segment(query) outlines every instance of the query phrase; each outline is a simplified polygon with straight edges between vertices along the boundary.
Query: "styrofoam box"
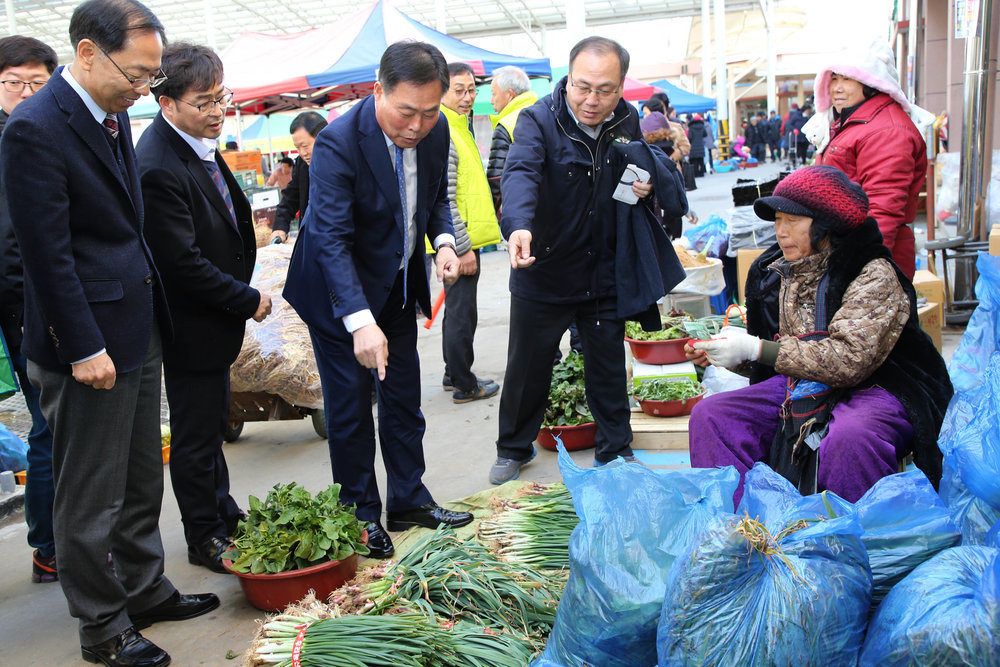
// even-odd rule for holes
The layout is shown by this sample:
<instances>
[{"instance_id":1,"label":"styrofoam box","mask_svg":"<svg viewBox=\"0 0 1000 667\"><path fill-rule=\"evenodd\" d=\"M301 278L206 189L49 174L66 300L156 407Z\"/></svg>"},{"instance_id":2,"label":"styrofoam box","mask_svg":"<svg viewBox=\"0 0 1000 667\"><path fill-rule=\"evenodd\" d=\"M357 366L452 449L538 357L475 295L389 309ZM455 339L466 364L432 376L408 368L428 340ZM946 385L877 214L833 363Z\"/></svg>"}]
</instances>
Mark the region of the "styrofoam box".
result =
<instances>
[{"instance_id":1,"label":"styrofoam box","mask_svg":"<svg viewBox=\"0 0 1000 667\"><path fill-rule=\"evenodd\" d=\"M686 361L681 363L664 365L652 365L633 360L632 377L633 384L637 386L644 381L661 378L678 381L688 379L697 382L697 375L695 366L692 361Z\"/></svg>"}]
</instances>

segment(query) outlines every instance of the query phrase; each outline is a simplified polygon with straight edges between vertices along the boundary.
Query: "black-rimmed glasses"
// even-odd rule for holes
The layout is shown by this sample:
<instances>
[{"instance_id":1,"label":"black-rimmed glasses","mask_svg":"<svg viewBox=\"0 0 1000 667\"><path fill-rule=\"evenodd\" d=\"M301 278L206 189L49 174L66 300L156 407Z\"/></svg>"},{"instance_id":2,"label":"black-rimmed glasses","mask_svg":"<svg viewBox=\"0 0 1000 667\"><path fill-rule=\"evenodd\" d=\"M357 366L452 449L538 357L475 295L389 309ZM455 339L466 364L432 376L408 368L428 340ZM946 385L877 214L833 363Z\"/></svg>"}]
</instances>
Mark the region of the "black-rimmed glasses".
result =
<instances>
[{"instance_id":1,"label":"black-rimmed glasses","mask_svg":"<svg viewBox=\"0 0 1000 667\"><path fill-rule=\"evenodd\" d=\"M599 98L605 98L618 93L618 88L613 90L597 89L591 88L587 86L580 85L570 80L570 86L578 90L584 97L588 97L592 94L596 95Z\"/></svg>"},{"instance_id":2,"label":"black-rimmed glasses","mask_svg":"<svg viewBox=\"0 0 1000 667\"><path fill-rule=\"evenodd\" d=\"M139 91L148 86L151 89L160 85L168 79L167 75L160 68L152 77L141 78L132 76L123 70L111 57L104 49L99 46L97 47L104 55L129 82L133 90Z\"/></svg>"},{"instance_id":3,"label":"black-rimmed glasses","mask_svg":"<svg viewBox=\"0 0 1000 667\"><path fill-rule=\"evenodd\" d=\"M233 91L224 88L225 92L221 97L198 104L191 103L184 100L179 100L186 104L197 109L201 113L206 116L211 114L217 105L221 111L225 112L232 102L234 95Z\"/></svg>"},{"instance_id":4,"label":"black-rimmed glasses","mask_svg":"<svg viewBox=\"0 0 1000 667\"><path fill-rule=\"evenodd\" d=\"M0 81L6 91L11 93L18 94L23 93L25 87L29 87L33 93L37 93L48 82L44 81L32 81L30 82L13 79Z\"/></svg>"}]
</instances>

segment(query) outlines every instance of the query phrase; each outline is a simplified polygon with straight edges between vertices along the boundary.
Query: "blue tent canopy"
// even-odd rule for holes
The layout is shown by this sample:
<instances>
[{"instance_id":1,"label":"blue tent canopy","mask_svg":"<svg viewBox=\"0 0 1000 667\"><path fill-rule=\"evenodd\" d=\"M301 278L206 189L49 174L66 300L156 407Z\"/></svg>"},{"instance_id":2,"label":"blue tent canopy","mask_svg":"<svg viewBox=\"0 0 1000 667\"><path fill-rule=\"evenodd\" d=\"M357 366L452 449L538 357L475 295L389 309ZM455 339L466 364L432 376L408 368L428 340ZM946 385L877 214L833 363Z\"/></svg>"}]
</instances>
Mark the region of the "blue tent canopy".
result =
<instances>
[{"instance_id":1,"label":"blue tent canopy","mask_svg":"<svg viewBox=\"0 0 1000 667\"><path fill-rule=\"evenodd\" d=\"M716 109L716 99L689 92L671 83L665 78L651 83L651 85L661 88L669 97L671 105L677 113L700 113Z\"/></svg>"}]
</instances>

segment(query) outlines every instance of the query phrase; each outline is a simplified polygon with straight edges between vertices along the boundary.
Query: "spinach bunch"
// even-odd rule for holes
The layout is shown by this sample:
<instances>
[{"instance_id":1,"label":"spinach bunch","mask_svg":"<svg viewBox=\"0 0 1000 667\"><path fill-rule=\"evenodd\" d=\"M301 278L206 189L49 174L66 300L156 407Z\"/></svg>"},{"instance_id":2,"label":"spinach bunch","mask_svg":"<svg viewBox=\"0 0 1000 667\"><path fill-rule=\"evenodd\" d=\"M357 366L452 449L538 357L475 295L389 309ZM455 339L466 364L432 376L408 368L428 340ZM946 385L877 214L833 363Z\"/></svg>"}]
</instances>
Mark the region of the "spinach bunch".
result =
<instances>
[{"instance_id":1,"label":"spinach bunch","mask_svg":"<svg viewBox=\"0 0 1000 667\"><path fill-rule=\"evenodd\" d=\"M327 561L344 559L354 553L366 555L369 549L361 542L361 536L366 524L356 519L354 507L345 507L339 500L340 484L333 484L313 497L308 490L293 482L286 485L276 484L262 503L256 496L249 496L249 510L247 518L241 521L233 540L233 546L224 554L225 558L233 560L232 569L237 572L257 574L274 573L300 569Z\"/></svg>"},{"instance_id":2,"label":"spinach bunch","mask_svg":"<svg viewBox=\"0 0 1000 667\"><path fill-rule=\"evenodd\" d=\"M584 380L584 368L583 355L572 351L554 367L543 422L544 427L577 425L593 422L593 417L587 404Z\"/></svg>"},{"instance_id":3,"label":"spinach bunch","mask_svg":"<svg viewBox=\"0 0 1000 667\"><path fill-rule=\"evenodd\" d=\"M688 399L699 395L705 391L702 385L689 379L673 380L666 378L657 378L644 381L632 390L633 394L637 400L644 400L667 401Z\"/></svg>"}]
</instances>

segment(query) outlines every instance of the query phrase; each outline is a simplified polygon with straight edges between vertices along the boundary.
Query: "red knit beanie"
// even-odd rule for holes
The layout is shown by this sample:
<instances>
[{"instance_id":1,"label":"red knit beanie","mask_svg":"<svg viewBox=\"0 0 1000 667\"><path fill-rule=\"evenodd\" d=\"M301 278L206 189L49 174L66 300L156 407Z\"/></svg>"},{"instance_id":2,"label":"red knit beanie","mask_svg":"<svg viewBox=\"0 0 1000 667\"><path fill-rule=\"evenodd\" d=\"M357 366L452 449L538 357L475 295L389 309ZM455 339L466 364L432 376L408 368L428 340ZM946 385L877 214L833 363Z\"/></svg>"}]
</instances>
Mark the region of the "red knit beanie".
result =
<instances>
[{"instance_id":1,"label":"red knit beanie","mask_svg":"<svg viewBox=\"0 0 1000 667\"><path fill-rule=\"evenodd\" d=\"M754 212L762 219L774 222L776 212L825 220L831 223L835 229L845 231L859 227L869 214L869 200L861 186L853 182L840 170L831 166L818 165L800 168L779 182L771 196L758 199L754 204Z\"/></svg>"}]
</instances>

